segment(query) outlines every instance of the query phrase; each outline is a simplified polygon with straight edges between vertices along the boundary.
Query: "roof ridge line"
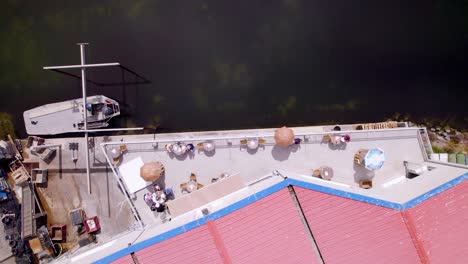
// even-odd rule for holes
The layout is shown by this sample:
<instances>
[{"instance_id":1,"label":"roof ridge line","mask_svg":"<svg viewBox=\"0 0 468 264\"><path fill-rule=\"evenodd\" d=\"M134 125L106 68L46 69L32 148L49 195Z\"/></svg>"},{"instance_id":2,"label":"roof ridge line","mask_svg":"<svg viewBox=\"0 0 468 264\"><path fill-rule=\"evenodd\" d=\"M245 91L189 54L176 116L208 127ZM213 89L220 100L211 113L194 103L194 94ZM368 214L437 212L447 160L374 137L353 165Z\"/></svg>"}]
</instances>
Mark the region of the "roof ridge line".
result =
<instances>
[{"instance_id":1,"label":"roof ridge line","mask_svg":"<svg viewBox=\"0 0 468 264\"><path fill-rule=\"evenodd\" d=\"M282 181L255 193L221 209L201 218L192 221L155 236L122 249L108 256L98 260L92 263L109 263L119 258L147 247L154 244L158 243L205 224L210 220L215 220L255 202L282 189L290 185L305 188L311 190L354 200L401 211L415 206L445 191L454 187L468 179L468 172L467 172L411 200L403 204L388 201L355 193L350 192L291 178L287 178Z\"/></svg>"}]
</instances>

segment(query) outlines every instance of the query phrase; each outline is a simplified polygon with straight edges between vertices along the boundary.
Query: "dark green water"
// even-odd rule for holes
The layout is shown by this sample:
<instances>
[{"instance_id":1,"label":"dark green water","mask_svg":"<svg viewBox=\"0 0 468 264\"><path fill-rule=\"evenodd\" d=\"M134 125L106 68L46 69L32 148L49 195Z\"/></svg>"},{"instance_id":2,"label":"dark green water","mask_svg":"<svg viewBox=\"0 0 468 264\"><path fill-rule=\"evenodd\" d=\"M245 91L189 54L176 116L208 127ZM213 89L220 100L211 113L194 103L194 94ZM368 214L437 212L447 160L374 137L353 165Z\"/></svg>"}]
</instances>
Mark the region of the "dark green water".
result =
<instances>
[{"instance_id":1,"label":"dark green water","mask_svg":"<svg viewBox=\"0 0 468 264\"><path fill-rule=\"evenodd\" d=\"M7 1L1 5L0 86L1 97L0 111L12 113L19 134L25 136L22 114L24 110L44 104L81 97L79 80L41 69L45 66L80 63L77 42L89 42L87 63L119 62L151 80L150 84L102 87L89 84L88 94L103 94L121 101L125 114L116 125L145 126L160 124L161 131L204 130L291 125L309 125L323 123L381 121L397 112L410 114L412 118L437 117L463 125L468 122L467 89L468 6L466 1L317 1L294 0L273 1L129 1ZM95 81L122 82L122 73L118 69L90 71L89 77ZM123 77L128 82L136 79L127 74Z\"/></svg>"}]
</instances>

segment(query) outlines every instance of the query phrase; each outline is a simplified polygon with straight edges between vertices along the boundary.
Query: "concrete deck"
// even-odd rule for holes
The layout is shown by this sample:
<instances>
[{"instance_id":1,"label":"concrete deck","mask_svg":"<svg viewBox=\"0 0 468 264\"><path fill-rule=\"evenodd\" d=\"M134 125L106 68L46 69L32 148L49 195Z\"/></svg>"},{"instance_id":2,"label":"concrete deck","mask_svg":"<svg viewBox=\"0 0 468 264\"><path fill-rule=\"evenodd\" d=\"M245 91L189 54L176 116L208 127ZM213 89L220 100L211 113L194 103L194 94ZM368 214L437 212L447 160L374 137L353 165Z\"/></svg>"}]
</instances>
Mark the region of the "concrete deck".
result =
<instances>
[{"instance_id":1,"label":"concrete deck","mask_svg":"<svg viewBox=\"0 0 468 264\"><path fill-rule=\"evenodd\" d=\"M324 165L332 167L335 175L331 182L356 187L360 179L373 178L374 187L371 192L378 193L381 199L392 198L383 185L388 182L405 176L403 161L408 160L416 162L423 162L424 160L417 136L418 131L414 129L360 132L351 134L351 142L338 147L322 142L323 135L310 135L302 144L285 148L275 145L272 135L274 130L260 130L199 133L184 133L157 135L155 142L159 142L157 148L151 143L127 143L128 152L124 154L121 164L138 157L142 158L144 162L159 161L163 163L166 169L165 177L160 180L160 185L174 188L176 199L182 195L179 185L188 180L190 173L195 173L200 183L209 186L211 178L217 177L222 173L240 174L246 184L256 181L259 177L270 173L275 169L305 175L312 175L312 170ZM378 147L384 150L387 158L382 169L372 173L353 163L354 154L360 149ZM213 154L199 150L183 156L177 156L167 153L164 147L166 141L182 141L195 144L201 142L203 138L224 138L215 140L216 148ZM136 197L134 202L145 224L152 224L166 221L167 215L150 211L147 205L143 200L143 194L148 192L147 188L135 193ZM257 136L266 139L267 143L254 151L240 145L240 138ZM300 133L317 133L317 127L301 128ZM122 142L131 142L134 137L125 137ZM109 144L108 151L113 146ZM118 140L117 144L123 143Z\"/></svg>"},{"instance_id":2,"label":"concrete deck","mask_svg":"<svg viewBox=\"0 0 468 264\"><path fill-rule=\"evenodd\" d=\"M100 143L115 144L106 146L106 150L125 142L158 141L157 147L151 143L127 143L128 151L124 154L120 165L140 156L144 162L159 161L163 163L166 169L165 177L159 180L162 187L173 187L176 199L181 196L180 183L186 182L192 172L196 174L200 183L209 185L212 177L218 177L221 173L240 174L246 184L256 181L260 176L269 174L273 169L304 175L312 175L312 170L324 165L332 167L335 175L331 182L357 187L360 179L373 178L374 186L372 193L381 193L382 199L389 198L383 186L390 181L404 177L403 161L423 162L423 154L418 141L416 129L371 131L351 133L351 142L338 147L322 142L323 135L313 133L324 133L324 127L300 127L293 130L304 139L302 144L285 148L274 145L274 129L245 130L145 135L135 135L93 138L94 146L90 152L92 173L91 178L92 195L87 195L84 155L80 155L76 164L71 161L71 151L67 149L70 142L78 142L80 146L79 152L82 153L84 143L82 138L48 139L46 144L61 144L62 148L50 165L40 161L42 167L46 167L51 170L49 187L42 190L44 200L55 210L59 209L63 217L58 217L54 222L65 221L68 217L67 210L85 205L88 215L100 215L115 220L115 214L132 215L124 198L117 186L117 182L112 175L104 156L99 147ZM372 173L353 163L353 156L359 149L377 147L385 150L387 159L382 169ZM212 154L197 150L193 153L182 156L169 155L164 148L165 143L181 141L195 144L205 139L215 139L216 149ZM142 197L151 188L147 188L135 193L133 202L145 225L159 224L167 221L169 217L164 213L151 212ZM266 139L266 144L253 151L239 144L241 138L261 137ZM127 226L134 220L130 218L122 220ZM118 219L116 229L123 231Z\"/></svg>"},{"instance_id":3,"label":"concrete deck","mask_svg":"<svg viewBox=\"0 0 468 264\"><path fill-rule=\"evenodd\" d=\"M98 240L107 240L133 227L135 220L131 212L130 207L114 176L108 167L104 157L99 149L91 148L90 155L92 193L88 194L84 153L84 138L62 138L58 139L47 139L46 144L61 145L61 147L51 147L57 151L55 156L48 164L27 151L25 162L39 162L39 168L48 168L48 185L37 187L38 195L44 208L47 212L47 224L67 224L67 247L71 249L75 246L80 238L74 230L70 220L69 212L76 208L82 208L88 216L98 216L102 225L101 232L98 236ZM79 142L79 153L77 162L72 162L71 153L67 145L72 142Z\"/></svg>"},{"instance_id":4,"label":"concrete deck","mask_svg":"<svg viewBox=\"0 0 468 264\"><path fill-rule=\"evenodd\" d=\"M134 244L202 217L201 210L195 210L174 218L169 214L152 212L143 200L143 195L148 189L140 190L133 195L132 202L146 227L144 231L132 231L135 224L129 204L125 201L125 197L117 186L118 182L112 173L100 148L101 143L108 153L112 147L126 144L128 150L123 156L120 165L140 156L145 162L160 161L165 165L166 173L159 183L164 187L170 187L174 189L176 199L182 196L179 184L187 181L191 172L197 174L198 181L206 186L210 184L210 180L224 172L240 175L247 187L205 206L210 212L217 211L284 180L280 177L271 177L272 170L278 169L284 176L317 185L397 203L403 203L419 195L464 173L466 169L430 163L435 169L415 179L406 179L403 161L424 163L424 154L416 128L343 132L351 136L351 142L338 147L322 142L325 127L301 127L292 129L304 141L299 145L284 148L276 146L273 139L274 129L263 129L226 131L96 137L90 152L92 166L91 183L92 195L87 195L84 155L80 155L76 164L71 161L71 152L68 148L68 142L79 142L81 154L84 143L82 138L56 139L48 139L45 144L59 144L63 148L49 165L40 160L40 166L52 169L52 177L43 199L47 204L51 204L50 211L59 212L63 221L67 220L69 208L84 206L88 215L98 215L102 220L103 232L97 237L102 241L114 237L118 234L130 230L119 239L78 256L74 254L62 259L62 263L96 260L120 248L125 248L128 243ZM386 159L384 166L373 174L353 163L354 154L360 149L378 147L385 151ZM182 142L196 144L205 140L214 140L217 148L213 154L199 151L183 156L175 156L166 152L164 145L168 143ZM334 176L331 182L312 177L312 170L324 165L334 168ZM240 139L258 137L266 139L266 144L255 151L249 150L240 144ZM374 187L368 191L358 187L358 180L372 178ZM257 182L261 177L270 176L267 180Z\"/></svg>"}]
</instances>

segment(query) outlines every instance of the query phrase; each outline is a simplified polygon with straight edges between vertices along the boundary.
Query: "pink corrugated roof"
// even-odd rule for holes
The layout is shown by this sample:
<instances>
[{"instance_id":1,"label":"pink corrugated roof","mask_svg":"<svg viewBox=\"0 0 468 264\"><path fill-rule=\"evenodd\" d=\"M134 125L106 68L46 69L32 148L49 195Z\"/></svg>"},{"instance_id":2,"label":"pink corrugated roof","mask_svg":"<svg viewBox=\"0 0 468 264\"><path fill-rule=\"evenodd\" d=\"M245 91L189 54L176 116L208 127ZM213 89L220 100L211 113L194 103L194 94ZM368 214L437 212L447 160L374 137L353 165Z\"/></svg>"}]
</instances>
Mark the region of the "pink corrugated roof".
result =
<instances>
[{"instance_id":1,"label":"pink corrugated roof","mask_svg":"<svg viewBox=\"0 0 468 264\"><path fill-rule=\"evenodd\" d=\"M123 257L116 260L110 263L113 264L134 264L134 262L131 256L132 255L127 255Z\"/></svg>"},{"instance_id":2,"label":"pink corrugated roof","mask_svg":"<svg viewBox=\"0 0 468 264\"><path fill-rule=\"evenodd\" d=\"M357 263L361 264L366 263L372 264L377 263L420 263L416 249L408 232L407 228L399 211L327 194L296 187L295 188L298 198L323 258L326 263Z\"/></svg>"},{"instance_id":3,"label":"pink corrugated roof","mask_svg":"<svg viewBox=\"0 0 468 264\"><path fill-rule=\"evenodd\" d=\"M287 189L283 189L256 202L234 212L215 221L221 237L228 251L233 263L317 263L317 258L314 254L312 245L308 237L292 199Z\"/></svg>"},{"instance_id":4,"label":"pink corrugated roof","mask_svg":"<svg viewBox=\"0 0 468 264\"><path fill-rule=\"evenodd\" d=\"M209 220L207 224L139 251L135 253L140 263L186 263L317 263L317 258L314 254L312 246L292 199L287 189L279 191L245 207L214 221Z\"/></svg>"},{"instance_id":5,"label":"pink corrugated roof","mask_svg":"<svg viewBox=\"0 0 468 264\"><path fill-rule=\"evenodd\" d=\"M166 264L175 263L222 263L222 259L218 252L214 242L206 225L204 225L184 233L136 252L135 253L140 264L164 263Z\"/></svg>"},{"instance_id":6,"label":"pink corrugated roof","mask_svg":"<svg viewBox=\"0 0 468 264\"><path fill-rule=\"evenodd\" d=\"M408 210L400 211L298 187L294 187L306 218L325 263L357 263L362 264L373 263L465 263L468 258L468 191L468 182L464 182ZM156 244L134 252L140 263L312 263L317 263L318 259L313 250L313 245L287 187L215 220L208 220L206 224ZM127 255L114 262L120 264L133 263L131 257Z\"/></svg>"},{"instance_id":7,"label":"pink corrugated roof","mask_svg":"<svg viewBox=\"0 0 468 264\"><path fill-rule=\"evenodd\" d=\"M468 182L464 182L408 210L409 216L415 228L418 242L422 245L425 255L431 264L440 263L442 264L449 263L453 264L458 263L468 263Z\"/></svg>"}]
</instances>

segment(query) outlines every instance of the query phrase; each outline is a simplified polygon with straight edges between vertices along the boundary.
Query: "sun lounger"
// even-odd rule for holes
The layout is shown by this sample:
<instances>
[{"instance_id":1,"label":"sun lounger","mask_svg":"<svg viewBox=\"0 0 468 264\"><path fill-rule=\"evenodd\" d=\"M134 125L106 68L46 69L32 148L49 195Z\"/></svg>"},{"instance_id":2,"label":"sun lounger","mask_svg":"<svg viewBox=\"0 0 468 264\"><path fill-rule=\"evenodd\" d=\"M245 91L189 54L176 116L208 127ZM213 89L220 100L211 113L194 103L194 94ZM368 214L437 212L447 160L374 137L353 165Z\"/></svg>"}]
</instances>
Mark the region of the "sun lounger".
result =
<instances>
[{"instance_id":1,"label":"sun lounger","mask_svg":"<svg viewBox=\"0 0 468 264\"><path fill-rule=\"evenodd\" d=\"M456 163L463 165L465 165L466 161L465 158L465 154L462 154L460 153L456 155Z\"/></svg>"},{"instance_id":2,"label":"sun lounger","mask_svg":"<svg viewBox=\"0 0 468 264\"><path fill-rule=\"evenodd\" d=\"M456 163L456 154L450 153L452 154L448 154L448 162L452 163Z\"/></svg>"}]
</instances>

